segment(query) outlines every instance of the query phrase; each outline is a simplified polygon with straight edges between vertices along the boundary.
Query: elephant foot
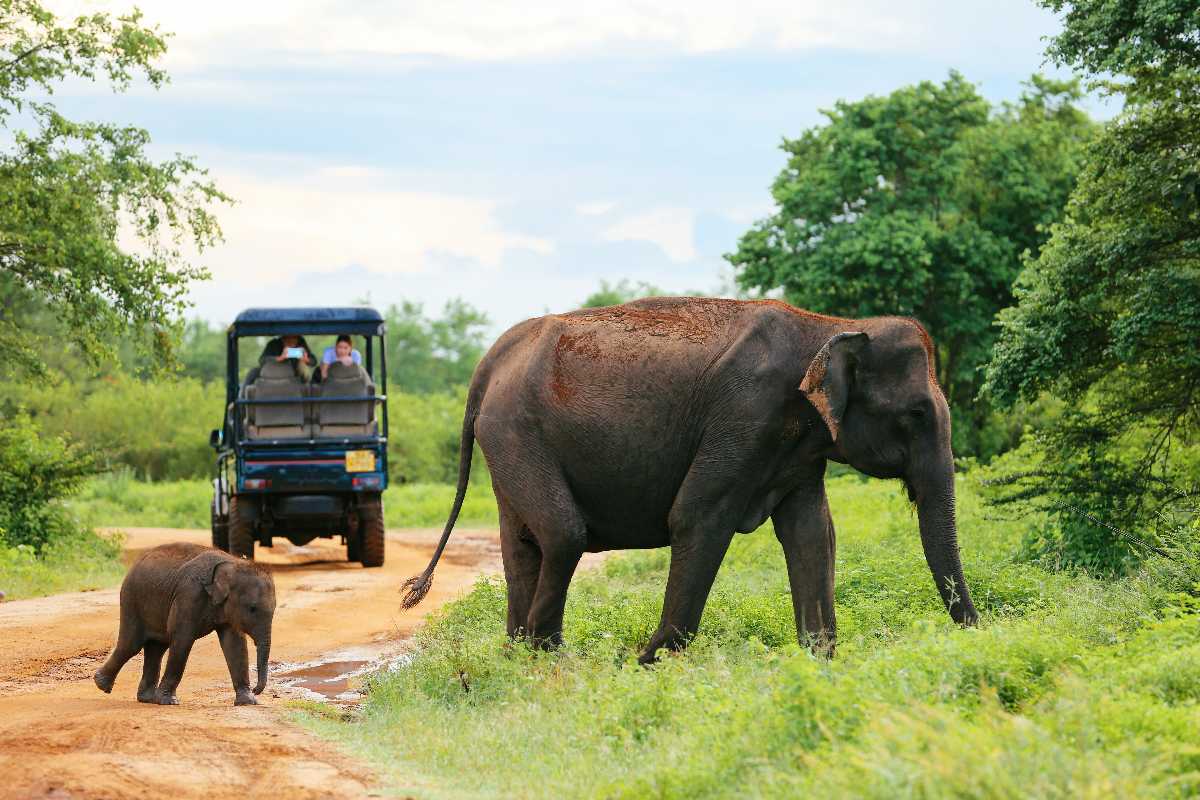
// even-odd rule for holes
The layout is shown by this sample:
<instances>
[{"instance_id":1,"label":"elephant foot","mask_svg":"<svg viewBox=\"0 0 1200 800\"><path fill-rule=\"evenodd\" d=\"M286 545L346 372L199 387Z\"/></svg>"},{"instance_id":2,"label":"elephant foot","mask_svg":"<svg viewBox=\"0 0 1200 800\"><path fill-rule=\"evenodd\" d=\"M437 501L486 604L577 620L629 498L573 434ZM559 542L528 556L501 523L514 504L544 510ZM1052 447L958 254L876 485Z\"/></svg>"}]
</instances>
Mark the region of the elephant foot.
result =
<instances>
[{"instance_id":1,"label":"elephant foot","mask_svg":"<svg viewBox=\"0 0 1200 800\"><path fill-rule=\"evenodd\" d=\"M149 703L154 704L158 702L156 691L153 689L147 690L139 691L136 696L137 701L143 703Z\"/></svg>"},{"instance_id":2,"label":"elephant foot","mask_svg":"<svg viewBox=\"0 0 1200 800\"><path fill-rule=\"evenodd\" d=\"M175 694L173 692L169 693L157 693L155 699L155 703L162 705L178 705L179 701Z\"/></svg>"},{"instance_id":3,"label":"elephant foot","mask_svg":"<svg viewBox=\"0 0 1200 800\"><path fill-rule=\"evenodd\" d=\"M106 693L111 693L115 681L115 677L110 677L99 670L94 673L93 679L96 685L100 690Z\"/></svg>"},{"instance_id":4,"label":"elephant foot","mask_svg":"<svg viewBox=\"0 0 1200 800\"><path fill-rule=\"evenodd\" d=\"M248 690L237 691L235 698L235 706L248 705L254 705L258 704L256 697Z\"/></svg>"}]
</instances>

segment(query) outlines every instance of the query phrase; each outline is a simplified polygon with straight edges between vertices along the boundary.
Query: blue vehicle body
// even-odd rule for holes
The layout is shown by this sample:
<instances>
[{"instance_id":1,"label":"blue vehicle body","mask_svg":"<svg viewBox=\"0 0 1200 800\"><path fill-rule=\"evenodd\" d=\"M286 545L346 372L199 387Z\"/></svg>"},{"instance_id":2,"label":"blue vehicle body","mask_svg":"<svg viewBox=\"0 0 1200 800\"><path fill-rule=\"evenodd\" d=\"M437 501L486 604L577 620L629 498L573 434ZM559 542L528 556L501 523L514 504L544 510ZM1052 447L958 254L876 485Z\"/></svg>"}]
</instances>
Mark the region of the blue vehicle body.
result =
<instances>
[{"instance_id":1,"label":"blue vehicle body","mask_svg":"<svg viewBox=\"0 0 1200 800\"><path fill-rule=\"evenodd\" d=\"M346 542L349 559L374 567L383 563L383 512L381 495L388 483L385 324L378 310L364 307L339 308L254 308L241 312L229 328L227 338L226 410L221 430L213 430L210 442L217 452L212 513L214 546L253 559L255 545L271 546L276 535L302 545L318 537L340 537ZM329 336L345 334L365 343L361 364L371 384L368 394L342 395L319 391L319 384L303 385L296 397L262 399L247 389L257 383L257 368L241 378L239 346L246 337ZM353 431L308 422L318 418L318 409L333 403L352 403L373 408L371 424ZM305 423L277 436L248 423L255 408L282 405L302 408Z\"/></svg>"}]
</instances>

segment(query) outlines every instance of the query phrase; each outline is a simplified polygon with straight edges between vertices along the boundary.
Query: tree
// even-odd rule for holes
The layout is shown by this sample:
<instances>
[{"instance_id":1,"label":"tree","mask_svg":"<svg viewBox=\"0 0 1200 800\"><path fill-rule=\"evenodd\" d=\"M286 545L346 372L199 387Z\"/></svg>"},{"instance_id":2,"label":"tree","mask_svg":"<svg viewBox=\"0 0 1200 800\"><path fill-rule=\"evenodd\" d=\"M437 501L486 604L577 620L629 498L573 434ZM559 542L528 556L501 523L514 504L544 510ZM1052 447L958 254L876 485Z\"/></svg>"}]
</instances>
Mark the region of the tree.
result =
<instances>
[{"instance_id":1,"label":"tree","mask_svg":"<svg viewBox=\"0 0 1200 800\"><path fill-rule=\"evenodd\" d=\"M1017 305L999 315L1000 335L984 389L1001 406L1048 391L1066 400L1072 408L1054 425L1029 438L1021 451L1034 468L1008 470L997 498L1048 507L1057 522L1042 544L1067 561L1117 571L1153 532L1163 510L1179 493L1200 491L1200 197L1200 14L1192 2L1128 3L1044 0L1043 6L1065 14L1063 31L1047 49L1057 62L1116 76L1096 85L1124 95L1125 109L1088 149L1086 166L1061 222L1052 227L1047 246L1027 262L1016 286ZM1081 515L1086 513L1110 526L1142 532L1124 536Z\"/></svg>"},{"instance_id":2,"label":"tree","mask_svg":"<svg viewBox=\"0 0 1200 800\"><path fill-rule=\"evenodd\" d=\"M388 362L389 374L396 385L405 392L424 393L444 391L469 383L475 368L486 349L485 337L489 323L487 315L458 298L446 302L441 319L426 318L422 304L410 301L390 306L385 313L390 347Z\"/></svg>"},{"instance_id":3,"label":"tree","mask_svg":"<svg viewBox=\"0 0 1200 800\"><path fill-rule=\"evenodd\" d=\"M663 291L657 287L643 281L634 283L627 279L611 283L607 280L602 279L600 288L588 296L582 303L581 308L592 308L623 304L635 299L662 295Z\"/></svg>"},{"instance_id":4,"label":"tree","mask_svg":"<svg viewBox=\"0 0 1200 800\"><path fill-rule=\"evenodd\" d=\"M1045 239L1044 227L1058 219L1078 170L1081 149L1094 127L1074 103L1081 97L1077 84L1033 76L1018 102L993 109L961 75L953 72L943 84L927 82L856 102L841 101L825 114L829 122L782 144L789 161L771 188L779 211L758 223L740 239L738 250L728 256L743 287L766 291L782 287L788 301L817 311L848 316L901 315L919 318L938 344L938 374L956 417L956 451L976 453L987 408L975 400L980 383L978 368L987 360L994 337L991 323L997 311L1008 305L1023 251L1036 251Z\"/></svg>"},{"instance_id":5,"label":"tree","mask_svg":"<svg viewBox=\"0 0 1200 800\"><path fill-rule=\"evenodd\" d=\"M189 263L184 253L187 247L205 248L219 240L220 230L210 208L227 200L192 159L180 155L158 163L145 155L149 134L136 127L72 121L60 114L52 103L32 96L52 94L57 84L67 79L107 80L117 92L125 90L139 73L156 89L168 79L154 64L166 51L166 35L142 24L139 11L115 18L102 14L84 15L65 25L34 0L0 0L0 125L9 144L0 153L0 347L0 370L44 370L33 336L20 324L19 308L33 302L53 309L65 332L93 362L113 357L112 340L129 327L146 333L160 359L170 357L172 337L189 282L207 276L204 270ZM122 246L130 238L137 246Z\"/></svg>"}]
</instances>

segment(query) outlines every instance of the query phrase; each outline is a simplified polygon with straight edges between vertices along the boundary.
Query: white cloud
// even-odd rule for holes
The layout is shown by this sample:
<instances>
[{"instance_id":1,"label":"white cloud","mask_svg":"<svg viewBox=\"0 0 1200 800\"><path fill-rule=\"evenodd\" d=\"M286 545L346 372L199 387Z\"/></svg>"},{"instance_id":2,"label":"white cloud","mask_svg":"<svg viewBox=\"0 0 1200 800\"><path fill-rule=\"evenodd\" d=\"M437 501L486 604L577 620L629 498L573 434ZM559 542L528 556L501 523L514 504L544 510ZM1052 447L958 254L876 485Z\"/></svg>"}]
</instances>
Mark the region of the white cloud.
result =
<instances>
[{"instance_id":1,"label":"white cloud","mask_svg":"<svg viewBox=\"0 0 1200 800\"><path fill-rule=\"evenodd\" d=\"M243 172L211 170L217 184L238 201L235 206L218 210L226 241L197 259L211 270L216 281L232 281L247 287L281 283L297 272L331 272L356 264L378 274L415 273L430 269L429 258L434 253L475 260L488 269L497 269L506 250L521 248L547 254L555 248L549 240L505 230L496 217L497 200L441 193L388 188L384 181L366 179L371 172L357 167L308 170L287 179L269 179Z\"/></svg>"},{"instance_id":2,"label":"white cloud","mask_svg":"<svg viewBox=\"0 0 1200 800\"><path fill-rule=\"evenodd\" d=\"M648 241L660 247L671 260L678 262L690 261L697 256L694 241L694 214L690 209L673 207L659 207L624 219L602 232L602 238L607 241Z\"/></svg>"},{"instance_id":3,"label":"white cloud","mask_svg":"<svg viewBox=\"0 0 1200 800\"><path fill-rule=\"evenodd\" d=\"M611 201L597 201L595 202L582 203L575 206L575 209L578 214L585 216L601 216L607 214L616 208L617 204Z\"/></svg>"},{"instance_id":4,"label":"white cloud","mask_svg":"<svg viewBox=\"0 0 1200 800\"><path fill-rule=\"evenodd\" d=\"M204 3L176 0L141 0L146 20L175 33L167 66L173 70L220 65L268 54L278 66L280 53L326 59L346 55L385 55L487 60L581 55L594 51L635 48L700 53L751 47L760 50L791 50L821 47L881 50L940 48L941 19L966 12L938 0L898 3L887 0L744 0L734 3L687 0L604 0L566 5L559 0L526 0L518 4L455 0L433 3L338 2L334 0L281 0L246 3L241 0L210 0ZM55 9L65 17L88 10L125 11L126 0L60 0ZM1003 3L972 1L970 7L981 13L1024 16L1023 9L1003 11Z\"/></svg>"}]
</instances>

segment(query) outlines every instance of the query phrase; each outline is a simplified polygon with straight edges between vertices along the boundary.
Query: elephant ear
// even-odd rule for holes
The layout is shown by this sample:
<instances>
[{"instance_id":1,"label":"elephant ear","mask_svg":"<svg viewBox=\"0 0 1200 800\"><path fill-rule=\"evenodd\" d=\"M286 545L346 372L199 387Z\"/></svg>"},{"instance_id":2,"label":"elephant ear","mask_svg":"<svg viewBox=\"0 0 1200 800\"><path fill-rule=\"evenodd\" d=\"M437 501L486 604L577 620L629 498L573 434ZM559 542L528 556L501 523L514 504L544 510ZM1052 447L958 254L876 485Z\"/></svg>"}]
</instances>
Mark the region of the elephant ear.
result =
<instances>
[{"instance_id":1,"label":"elephant ear","mask_svg":"<svg viewBox=\"0 0 1200 800\"><path fill-rule=\"evenodd\" d=\"M852 331L838 333L824 344L813 359L799 388L822 417L835 443L839 438L841 424L850 392L854 359L862 350L869 338L865 332Z\"/></svg>"},{"instance_id":2,"label":"elephant ear","mask_svg":"<svg viewBox=\"0 0 1200 800\"><path fill-rule=\"evenodd\" d=\"M223 559L216 563L206 579L202 582L205 589L212 601L214 606L221 606L228 597L233 580L234 564Z\"/></svg>"}]
</instances>

